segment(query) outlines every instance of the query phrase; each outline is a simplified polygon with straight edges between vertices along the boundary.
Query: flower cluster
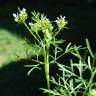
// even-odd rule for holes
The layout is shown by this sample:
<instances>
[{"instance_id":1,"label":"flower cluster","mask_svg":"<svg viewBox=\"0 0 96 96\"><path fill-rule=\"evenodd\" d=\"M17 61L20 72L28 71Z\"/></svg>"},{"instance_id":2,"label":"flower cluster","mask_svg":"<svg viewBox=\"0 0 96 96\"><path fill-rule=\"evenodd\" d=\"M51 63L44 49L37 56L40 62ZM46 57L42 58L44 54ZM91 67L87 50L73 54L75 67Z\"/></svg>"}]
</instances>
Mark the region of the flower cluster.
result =
<instances>
[{"instance_id":1,"label":"flower cluster","mask_svg":"<svg viewBox=\"0 0 96 96\"><path fill-rule=\"evenodd\" d=\"M29 23L29 25L31 29L31 31L38 33L40 31L42 31L44 35L44 37L45 37L47 41L45 42L47 42L52 39L51 33L53 29L52 23L51 22L47 17L42 14L40 20L35 22L36 23L31 23L33 22Z\"/></svg>"},{"instance_id":2,"label":"flower cluster","mask_svg":"<svg viewBox=\"0 0 96 96\"><path fill-rule=\"evenodd\" d=\"M34 23L30 22L29 25L30 27L32 32L34 32L38 33L40 31L40 27L38 23Z\"/></svg>"},{"instance_id":3,"label":"flower cluster","mask_svg":"<svg viewBox=\"0 0 96 96\"><path fill-rule=\"evenodd\" d=\"M57 17L57 20L55 21L57 24L59 30L60 28L60 30L64 28L68 22L65 20L65 15L63 18L60 14L60 17Z\"/></svg>"},{"instance_id":4,"label":"flower cluster","mask_svg":"<svg viewBox=\"0 0 96 96\"><path fill-rule=\"evenodd\" d=\"M52 23L51 22L47 17L42 15L41 18L41 26L43 33L46 29L51 32L53 29Z\"/></svg>"},{"instance_id":5,"label":"flower cluster","mask_svg":"<svg viewBox=\"0 0 96 96\"><path fill-rule=\"evenodd\" d=\"M15 22L20 23L24 23L26 20L28 16L26 12L26 9L24 7L21 11L19 8L19 13L15 14L14 12L13 15Z\"/></svg>"},{"instance_id":6,"label":"flower cluster","mask_svg":"<svg viewBox=\"0 0 96 96\"><path fill-rule=\"evenodd\" d=\"M30 22L28 26L25 22L28 17L27 12L26 14L26 10L24 7L21 11L19 8L19 11L16 15L14 12L13 16L15 20L15 22L24 24L27 28L29 30L33 32L32 34L32 36L33 34L36 39L38 37L36 36L35 35L38 35L39 38L40 37L39 34L37 33L41 31L42 32L44 36L44 40L48 43L51 41L53 36L51 36L55 34L55 31L53 34L54 29L54 25L53 24L47 17L48 16L44 16L44 14L37 13L35 12L36 11L32 12L32 18L31 18L33 22ZM58 20L55 20L56 25L57 23L58 28L56 28L60 30L59 31L65 27L68 22L66 20L65 22L65 17L64 17L61 16L56 19ZM56 31L58 32L57 29Z\"/></svg>"}]
</instances>

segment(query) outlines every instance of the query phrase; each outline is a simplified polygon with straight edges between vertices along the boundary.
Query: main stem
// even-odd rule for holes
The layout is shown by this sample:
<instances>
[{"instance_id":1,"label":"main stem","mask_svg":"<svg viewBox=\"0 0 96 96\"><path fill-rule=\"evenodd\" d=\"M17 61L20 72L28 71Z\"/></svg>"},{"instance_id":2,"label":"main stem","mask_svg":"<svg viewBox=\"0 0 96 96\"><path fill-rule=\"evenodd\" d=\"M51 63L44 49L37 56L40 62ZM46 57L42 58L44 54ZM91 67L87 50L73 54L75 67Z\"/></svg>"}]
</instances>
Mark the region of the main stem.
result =
<instances>
[{"instance_id":1,"label":"main stem","mask_svg":"<svg viewBox=\"0 0 96 96\"><path fill-rule=\"evenodd\" d=\"M45 70L45 76L46 76L47 86L49 91L50 90L50 78L49 78L49 45L46 46L44 46L41 44L40 40L42 41L41 38L38 36L38 33L37 36L39 37L39 39L36 36L27 25L25 22L23 22L25 26L30 32L38 42L39 44L41 44L42 47L43 47L43 50L44 50L44 70ZM50 96L50 94L47 95ZM41 39L39 40L39 39Z\"/></svg>"},{"instance_id":2,"label":"main stem","mask_svg":"<svg viewBox=\"0 0 96 96\"><path fill-rule=\"evenodd\" d=\"M44 67L45 73L47 84L48 90L50 90L50 84L49 71L49 46L45 46L47 47L43 47L44 51ZM50 95L51 94L47 95L50 96Z\"/></svg>"}]
</instances>

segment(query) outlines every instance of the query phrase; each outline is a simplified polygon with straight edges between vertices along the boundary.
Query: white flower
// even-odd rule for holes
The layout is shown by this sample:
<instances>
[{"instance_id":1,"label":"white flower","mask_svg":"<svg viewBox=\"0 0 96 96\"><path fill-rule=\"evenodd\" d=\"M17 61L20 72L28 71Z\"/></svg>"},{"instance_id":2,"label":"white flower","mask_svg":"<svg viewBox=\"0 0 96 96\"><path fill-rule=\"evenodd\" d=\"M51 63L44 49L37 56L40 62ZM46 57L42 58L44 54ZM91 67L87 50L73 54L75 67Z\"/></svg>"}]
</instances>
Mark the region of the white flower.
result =
<instances>
[{"instance_id":1,"label":"white flower","mask_svg":"<svg viewBox=\"0 0 96 96\"><path fill-rule=\"evenodd\" d=\"M14 12L13 15L15 22L20 23L26 22L24 21L26 20L28 16L26 12L26 9L24 7L21 11L19 8L19 13L15 14Z\"/></svg>"},{"instance_id":2,"label":"white flower","mask_svg":"<svg viewBox=\"0 0 96 96\"><path fill-rule=\"evenodd\" d=\"M61 16L56 18L58 19L54 22L56 22L59 29L63 29L66 25L68 23L65 19L65 16L63 17L60 15Z\"/></svg>"}]
</instances>

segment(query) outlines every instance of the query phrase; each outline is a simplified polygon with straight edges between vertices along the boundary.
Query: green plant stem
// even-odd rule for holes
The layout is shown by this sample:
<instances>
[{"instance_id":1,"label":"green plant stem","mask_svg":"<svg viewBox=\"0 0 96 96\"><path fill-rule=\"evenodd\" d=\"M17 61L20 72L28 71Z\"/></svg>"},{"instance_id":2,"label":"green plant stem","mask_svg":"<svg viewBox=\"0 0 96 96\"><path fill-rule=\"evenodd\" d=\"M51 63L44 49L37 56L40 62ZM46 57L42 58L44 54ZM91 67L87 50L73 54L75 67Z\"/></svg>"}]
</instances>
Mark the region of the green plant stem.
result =
<instances>
[{"instance_id":1,"label":"green plant stem","mask_svg":"<svg viewBox=\"0 0 96 96\"><path fill-rule=\"evenodd\" d=\"M47 86L49 91L50 90L50 78L49 78L49 45L45 46L41 44L41 42L40 42L41 39L38 34L37 34L38 35L38 38L36 37L36 35L34 35L34 33L31 31L31 29L28 27L28 25L24 22L25 27L29 30L29 32L32 34L33 37L37 40L38 43L41 44L42 47L43 47L43 50L44 50L44 70L45 70L45 76L46 76ZM50 96L50 94L47 95ZM39 39L38 38L39 38ZM39 40L40 39L40 40Z\"/></svg>"},{"instance_id":2,"label":"green plant stem","mask_svg":"<svg viewBox=\"0 0 96 96\"><path fill-rule=\"evenodd\" d=\"M47 57L47 65L46 63L47 67L48 79L48 89L50 89L50 83L49 70L49 46L47 46L47 55L46 53Z\"/></svg>"},{"instance_id":3,"label":"green plant stem","mask_svg":"<svg viewBox=\"0 0 96 96\"><path fill-rule=\"evenodd\" d=\"M91 77L88 83L87 88L84 93L85 93L85 95L88 90L90 86L91 85L96 72L96 69L94 72L93 70L95 69L92 69L91 72Z\"/></svg>"},{"instance_id":4,"label":"green plant stem","mask_svg":"<svg viewBox=\"0 0 96 96\"><path fill-rule=\"evenodd\" d=\"M92 69L91 73L91 77L88 84L88 88L90 86L93 80L94 76L96 72L96 71L92 71L95 69Z\"/></svg>"},{"instance_id":5,"label":"green plant stem","mask_svg":"<svg viewBox=\"0 0 96 96\"><path fill-rule=\"evenodd\" d=\"M67 53L65 52L62 53L62 54L57 57L55 58L57 59L52 60L50 63L50 64L55 62L55 61L59 59Z\"/></svg>"},{"instance_id":6,"label":"green plant stem","mask_svg":"<svg viewBox=\"0 0 96 96\"><path fill-rule=\"evenodd\" d=\"M47 84L48 90L50 90L50 84L49 71L49 46L45 46L47 47L43 47L44 53L44 67L45 73ZM47 95L50 96L50 94Z\"/></svg>"},{"instance_id":7,"label":"green plant stem","mask_svg":"<svg viewBox=\"0 0 96 96\"><path fill-rule=\"evenodd\" d=\"M60 31L60 28L55 34L53 37L53 39L57 36Z\"/></svg>"}]
</instances>

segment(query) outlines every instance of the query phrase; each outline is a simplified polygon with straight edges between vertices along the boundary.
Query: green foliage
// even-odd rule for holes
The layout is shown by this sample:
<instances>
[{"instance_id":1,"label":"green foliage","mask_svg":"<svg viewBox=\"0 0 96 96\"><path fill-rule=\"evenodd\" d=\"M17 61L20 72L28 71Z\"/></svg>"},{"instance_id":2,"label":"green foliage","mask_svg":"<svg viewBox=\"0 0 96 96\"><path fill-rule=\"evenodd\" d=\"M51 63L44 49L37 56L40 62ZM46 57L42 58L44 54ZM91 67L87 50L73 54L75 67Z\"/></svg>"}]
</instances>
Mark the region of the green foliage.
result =
<instances>
[{"instance_id":1,"label":"green foliage","mask_svg":"<svg viewBox=\"0 0 96 96\"><path fill-rule=\"evenodd\" d=\"M95 67L96 61L96 53L93 53L90 47L88 39L86 39L87 48L86 46L85 48L77 47L76 44L73 48L73 51L71 51L71 54L79 60L77 61L75 61L71 59L70 62L70 66L66 66L63 64L59 64L57 61L57 64L61 73L63 74L61 75L58 74L58 80L55 80L54 76L53 78L52 76L51 81L55 86L56 87L51 90L43 89L45 93L49 93L53 96L76 96L80 95L85 96L96 96L96 83L94 82L94 78L96 75L96 65ZM85 54L82 55L81 51L82 50ZM87 72L87 75L86 74L84 78L84 73ZM86 76L90 75L88 76L90 77L86 77Z\"/></svg>"}]
</instances>

